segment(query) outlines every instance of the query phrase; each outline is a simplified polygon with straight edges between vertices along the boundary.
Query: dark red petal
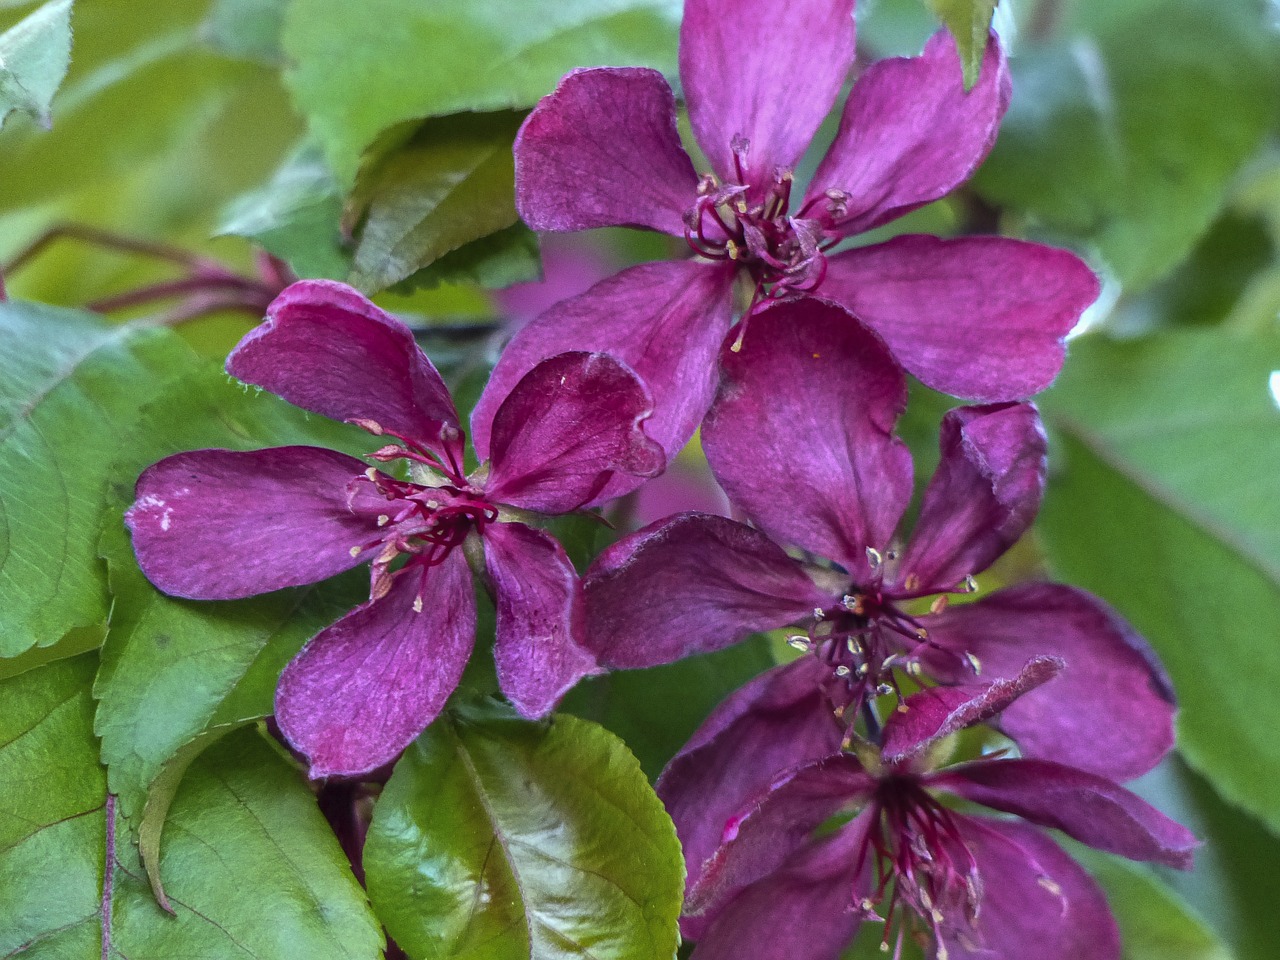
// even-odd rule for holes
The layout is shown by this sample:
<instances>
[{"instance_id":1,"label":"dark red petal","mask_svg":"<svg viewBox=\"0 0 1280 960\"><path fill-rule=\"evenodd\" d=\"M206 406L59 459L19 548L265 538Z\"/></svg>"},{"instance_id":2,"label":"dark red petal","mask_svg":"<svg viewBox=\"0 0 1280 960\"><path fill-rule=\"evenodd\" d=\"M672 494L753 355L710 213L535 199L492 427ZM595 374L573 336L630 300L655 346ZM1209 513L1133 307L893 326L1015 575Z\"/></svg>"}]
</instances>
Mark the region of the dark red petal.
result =
<instances>
[{"instance_id":1,"label":"dark red petal","mask_svg":"<svg viewBox=\"0 0 1280 960\"><path fill-rule=\"evenodd\" d=\"M1149 771L1173 747L1176 706L1169 679L1147 642L1117 613L1093 595L1065 585L1030 583L1001 590L973 604L953 605L939 615L926 618L933 652L924 653L925 672L945 682L968 682L972 673L963 658L970 653L979 660L982 679L1014 676L1028 657L1039 654L1061 657L1066 664L1058 679L1011 704L998 719L1000 728L1018 742L1022 754L1056 761L1117 780L1128 780Z\"/></svg>"},{"instance_id":2,"label":"dark red petal","mask_svg":"<svg viewBox=\"0 0 1280 960\"><path fill-rule=\"evenodd\" d=\"M602 67L576 70L565 76L554 92L541 100L525 121L514 144L517 210L531 228L542 231L570 231L609 226L645 227L683 237L683 214L694 205L698 177L681 143L676 123L674 95L661 73L644 67Z\"/></svg>"},{"instance_id":3,"label":"dark red petal","mask_svg":"<svg viewBox=\"0 0 1280 960\"><path fill-rule=\"evenodd\" d=\"M252 451L200 450L170 456L146 469L137 482L135 503L125 514L140 568L159 589L174 596L208 600L240 598L323 580L369 559L364 548L379 539L375 523L348 510L348 485L368 468L361 461L327 449L297 446Z\"/></svg>"},{"instance_id":4,"label":"dark red petal","mask_svg":"<svg viewBox=\"0 0 1280 960\"><path fill-rule=\"evenodd\" d=\"M1041 420L1034 406L1024 403L982 407L964 407L951 410L943 419L940 439L941 461L924 494L920 515L897 570L896 584L911 579L923 588L946 592L961 584L967 576L981 573L1019 539L1036 517L1044 490L1047 442Z\"/></svg>"},{"instance_id":5,"label":"dark red petal","mask_svg":"<svg viewBox=\"0 0 1280 960\"><path fill-rule=\"evenodd\" d=\"M414 340L408 328L345 284L324 280L308 280L291 285L270 304L265 321L244 337L227 359L227 371L238 379L265 388L295 405L333 419L356 422L376 433L382 431L411 440L423 447L447 457L449 451L460 461L461 445L458 414L442 378Z\"/></svg>"},{"instance_id":6,"label":"dark red petal","mask_svg":"<svg viewBox=\"0 0 1280 960\"><path fill-rule=\"evenodd\" d=\"M950 239L907 234L881 244L849 250L829 258L820 294L842 304L883 337L905 368L930 387L958 397L985 402L1026 398L1049 385L1061 368L1065 353L1063 339L1098 295L1099 282L1090 269L1072 253L1042 245L998 237L966 237Z\"/></svg>"},{"instance_id":7,"label":"dark red petal","mask_svg":"<svg viewBox=\"0 0 1280 960\"><path fill-rule=\"evenodd\" d=\"M495 658L500 688L523 716L537 719L549 713L564 694L582 677L601 671L582 643L581 589L576 571L559 543L547 533L518 523L496 523L487 527L484 534L486 568L494 588L496 615Z\"/></svg>"},{"instance_id":8,"label":"dark red petal","mask_svg":"<svg viewBox=\"0 0 1280 960\"><path fill-rule=\"evenodd\" d=\"M276 694L276 718L287 740L311 760L311 778L361 775L394 759L439 713L460 679L474 641L475 611L471 574L461 550L455 550L437 567L411 569L397 576L388 595L364 604L313 638L284 670Z\"/></svg>"},{"instance_id":9,"label":"dark red petal","mask_svg":"<svg viewBox=\"0 0 1280 960\"><path fill-rule=\"evenodd\" d=\"M771 178L776 170L792 171L836 99L854 59L854 0L789 0L785 3L743 3L738 0L686 0L680 40L680 75L690 119L696 139L722 180L758 186ZM735 138L747 141L745 178L737 176L732 149Z\"/></svg>"},{"instance_id":10,"label":"dark red petal","mask_svg":"<svg viewBox=\"0 0 1280 960\"><path fill-rule=\"evenodd\" d=\"M566 513L594 503L615 473L631 477L653 477L667 465L663 448L645 435L643 424L652 414L653 402L648 390L630 369L606 354L577 352L558 355L535 366L503 401L494 418L490 448L490 472L484 486L489 499L546 514Z\"/></svg>"},{"instance_id":11,"label":"dark red petal","mask_svg":"<svg viewBox=\"0 0 1280 960\"><path fill-rule=\"evenodd\" d=\"M993 35L987 47L978 82L971 91L964 91L961 66L954 41L945 29L933 36L920 57L882 59L871 65L855 82L835 139L811 182L806 199L818 197L831 188L848 194L848 215L840 225L846 235L868 230L947 194L971 176L995 142L998 125L1009 102L1010 82L999 40Z\"/></svg>"},{"instance_id":12,"label":"dark red petal","mask_svg":"<svg viewBox=\"0 0 1280 960\"><path fill-rule=\"evenodd\" d=\"M776 628L808 616L816 606L827 606L833 598L814 585L798 562L756 530L725 518L685 513L656 523L602 551L584 579L587 614L587 643L605 666L631 668L653 666L726 647L752 632Z\"/></svg>"},{"instance_id":13,"label":"dark red petal","mask_svg":"<svg viewBox=\"0 0 1280 960\"><path fill-rule=\"evenodd\" d=\"M879 339L838 306L807 297L770 307L749 318L740 350L722 351L723 380L701 435L708 460L733 503L774 539L840 562L857 581L867 570L867 547L885 548L911 496L912 468L909 449L892 434L907 398L904 376Z\"/></svg>"}]
</instances>

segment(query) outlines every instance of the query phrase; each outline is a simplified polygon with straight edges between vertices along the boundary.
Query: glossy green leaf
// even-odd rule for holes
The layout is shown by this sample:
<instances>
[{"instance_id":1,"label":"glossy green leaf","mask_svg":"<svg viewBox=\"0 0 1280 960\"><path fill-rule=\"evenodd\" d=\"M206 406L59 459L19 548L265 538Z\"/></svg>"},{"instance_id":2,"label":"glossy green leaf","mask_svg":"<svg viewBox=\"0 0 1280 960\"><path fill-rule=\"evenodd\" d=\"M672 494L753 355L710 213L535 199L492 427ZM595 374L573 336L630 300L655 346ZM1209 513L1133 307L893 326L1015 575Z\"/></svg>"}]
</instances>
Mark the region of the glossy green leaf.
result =
<instances>
[{"instance_id":1,"label":"glossy green leaf","mask_svg":"<svg viewBox=\"0 0 1280 960\"><path fill-rule=\"evenodd\" d=\"M929 7L947 27L956 41L963 67L965 88L970 89L977 82L987 43L990 27L998 0L926 0Z\"/></svg>"},{"instance_id":2,"label":"glossy green leaf","mask_svg":"<svg viewBox=\"0 0 1280 960\"><path fill-rule=\"evenodd\" d=\"M175 916L165 914L151 896L122 820L117 822L110 919L110 954L137 960L171 960L175 957L255 957L259 960L311 960L317 956L371 960L380 956L381 934L339 848L301 778L253 731L242 731L197 760L171 807L173 828L162 857ZM0 685L5 706L0 728L0 868L0 956L21 956L24 960L96 960L103 955L101 897L106 850L105 777L96 757L90 689L96 659L91 655L34 670Z\"/></svg>"},{"instance_id":3,"label":"glossy green leaf","mask_svg":"<svg viewBox=\"0 0 1280 960\"><path fill-rule=\"evenodd\" d=\"M680 3L675 0L461 0L447 4L426 4L413 0L367 0L355 18L345 0L292 0L287 13L283 44L291 65L286 78L296 102L343 183L352 181L363 151L380 133L403 121L472 111L479 112L528 107L553 89L560 77L574 67L596 65L650 65L674 75Z\"/></svg>"},{"instance_id":4,"label":"glossy green leaf","mask_svg":"<svg viewBox=\"0 0 1280 960\"><path fill-rule=\"evenodd\" d=\"M298 443L325 446L359 444L365 436L353 428L307 415L270 395L246 391L212 365L165 395L143 413L142 425L144 438L117 465L110 524L102 540L114 602L95 695L100 701L95 723L113 792L119 795L126 816L140 812L149 787L170 758L212 724L236 724L270 714L278 671L310 636L367 597L367 575L360 571L324 584L281 591L239 601L201 602L168 597L153 588L136 565L120 516L131 499L133 478L152 462L174 452L211 447L246 449Z\"/></svg>"},{"instance_id":5,"label":"glossy green leaf","mask_svg":"<svg viewBox=\"0 0 1280 960\"><path fill-rule=\"evenodd\" d=\"M13 301L0 303L0 657L14 657L34 647L52 645L76 628L94 628L107 618L106 575L96 554L108 477L121 446L133 436L139 409L173 378L195 367L196 357L180 339L165 329L130 326L109 327L92 314Z\"/></svg>"},{"instance_id":6,"label":"glossy green leaf","mask_svg":"<svg viewBox=\"0 0 1280 960\"><path fill-rule=\"evenodd\" d=\"M1222 4L1211 0L1168 0L1160 5L1109 21L1096 34L1067 37L1051 48L1037 48L1013 62L1015 96L994 151L975 182L986 199L1038 217L1051 226L1094 243L1103 259L1127 287L1140 288L1154 281L1185 256L1221 210L1230 181L1254 153L1277 110L1277 38L1267 25L1261 3Z\"/></svg>"},{"instance_id":7,"label":"glossy green leaf","mask_svg":"<svg viewBox=\"0 0 1280 960\"><path fill-rule=\"evenodd\" d=\"M540 250L537 235L522 223L516 224L469 243L444 255L395 286L397 291L435 287L442 284L472 284L491 289L500 288L527 281L541 279Z\"/></svg>"},{"instance_id":8,"label":"glossy green leaf","mask_svg":"<svg viewBox=\"0 0 1280 960\"><path fill-rule=\"evenodd\" d=\"M517 112L486 114L465 114L428 121L407 135L402 142L374 147L375 156L361 169L351 201L355 216L362 223L350 282L367 292L375 292L402 281L457 248L516 224L512 143L522 118Z\"/></svg>"},{"instance_id":9,"label":"glossy green leaf","mask_svg":"<svg viewBox=\"0 0 1280 960\"><path fill-rule=\"evenodd\" d=\"M1056 439L1051 482L1039 528L1056 574L1108 598L1151 640L1170 671L1180 700L1179 741L1184 755L1228 798L1280 830L1280 798L1270 785L1280 779L1280 748L1272 732L1280 726L1280 708L1272 680L1280 671L1280 478L1280 414L1270 380L1280 368L1280 334L1233 337L1197 330L1124 343L1089 338L1076 344L1061 381L1043 400Z\"/></svg>"},{"instance_id":10,"label":"glossy green leaf","mask_svg":"<svg viewBox=\"0 0 1280 960\"><path fill-rule=\"evenodd\" d=\"M369 894L389 933L413 960L568 960L667 960L678 945L677 919L683 892L683 866L674 828L632 756L617 739L592 723L559 714L546 724L523 721L493 703L444 715L401 758L376 808L364 856Z\"/></svg>"},{"instance_id":11,"label":"glossy green leaf","mask_svg":"<svg viewBox=\"0 0 1280 960\"><path fill-rule=\"evenodd\" d=\"M350 271L351 256L343 241L341 226L343 194L316 146L304 146L290 156L265 185L239 197L225 210L216 232L221 235L235 235L252 239L272 254L286 261L301 278L345 279Z\"/></svg>"},{"instance_id":12,"label":"glossy green leaf","mask_svg":"<svg viewBox=\"0 0 1280 960\"><path fill-rule=\"evenodd\" d=\"M0 129L12 110L22 110L47 128L52 126L51 102L66 74L70 59L71 45L70 18L73 0L51 0L0 35Z\"/></svg>"}]
</instances>

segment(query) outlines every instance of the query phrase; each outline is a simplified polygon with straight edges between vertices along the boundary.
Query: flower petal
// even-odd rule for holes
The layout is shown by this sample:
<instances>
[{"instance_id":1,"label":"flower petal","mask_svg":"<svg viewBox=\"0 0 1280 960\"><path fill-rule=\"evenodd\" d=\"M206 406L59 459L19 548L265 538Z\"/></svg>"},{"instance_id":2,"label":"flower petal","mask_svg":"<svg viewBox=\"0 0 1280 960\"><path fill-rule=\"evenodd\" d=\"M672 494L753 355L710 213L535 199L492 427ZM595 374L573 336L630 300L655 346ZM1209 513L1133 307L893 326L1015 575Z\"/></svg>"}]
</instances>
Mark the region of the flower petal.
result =
<instances>
[{"instance_id":1,"label":"flower petal","mask_svg":"<svg viewBox=\"0 0 1280 960\"><path fill-rule=\"evenodd\" d=\"M869 890L869 871L857 872L858 857L870 819L859 818L838 832L804 847L776 871L739 893L715 918L694 949L691 960L791 960L837 960L854 937L862 916L850 907Z\"/></svg>"},{"instance_id":2,"label":"flower petal","mask_svg":"<svg viewBox=\"0 0 1280 960\"><path fill-rule=\"evenodd\" d=\"M958 408L947 412L940 429L941 461L926 490L919 517L897 571L897 584L913 577L924 590L950 591L968 576L982 572L1020 538L1034 520L1043 495L1047 457L1047 441L1038 412L1030 403L995 406Z\"/></svg>"},{"instance_id":3,"label":"flower petal","mask_svg":"<svg viewBox=\"0 0 1280 960\"><path fill-rule=\"evenodd\" d=\"M792 170L835 101L854 58L853 0L789 0L785 3L742 3L737 0L686 0L680 38L680 74L690 120L696 139L722 180L758 186L770 180L776 169ZM743 178L736 173L732 146L736 137L749 141Z\"/></svg>"},{"instance_id":4,"label":"flower petal","mask_svg":"<svg viewBox=\"0 0 1280 960\"><path fill-rule=\"evenodd\" d=\"M504 399L494 418L490 446L490 472L484 488L489 499L546 514L566 513L594 503L615 473L633 477L653 477L662 471L667 462L663 448L645 435L642 424L652 414L653 402L648 390L631 370L607 354L578 352L559 355L536 365Z\"/></svg>"},{"instance_id":5,"label":"flower petal","mask_svg":"<svg viewBox=\"0 0 1280 960\"><path fill-rule=\"evenodd\" d=\"M1023 960L1028 954L1028 945L1033 943L1036 960L1120 960L1120 936L1102 891L1087 873L1042 832L1019 823L965 816L956 818L965 844L975 859L981 879L981 903L976 929L961 919L942 924L942 944L950 960Z\"/></svg>"},{"instance_id":6,"label":"flower petal","mask_svg":"<svg viewBox=\"0 0 1280 960\"><path fill-rule=\"evenodd\" d=\"M876 780L864 771L851 754L839 753L788 771L755 798L754 802L726 824L720 845L704 865L697 882L686 889L685 914L695 916L709 912L714 913L739 890L774 871L808 841L814 830L833 816L870 796L876 787Z\"/></svg>"},{"instance_id":7,"label":"flower petal","mask_svg":"<svg viewBox=\"0 0 1280 960\"><path fill-rule=\"evenodd\" d=\"M740 688L723 701L666 767L654 787L676 826L687 866L688 888L698 886L704 863L721 844L726 826L759 793L767 788L782 771L838 752L844 732L819 686L827 673L815 657L807 656L793 663L773 668Z\"/></svg>"},{"instance_id":8,"label":"flower petal","mask_svg":"<svg viewBox=\"0 0 1280 960\"><path fill-rule=\"evenodd\" d=\"M662 520L612 545L598 556L584 578L587 619L587 643L603 665L617 669L653 666L726 647L752 632L776 628L809 616L815 606L828 606L833 599L811 581L800 564L757 530L724 518L689 513Z\"/></svg>"},{"instance_id":9,"label":"flower petal","mask_svg":"<svg viewBox=\"0 0 1280 960\"><path fill-rule=\"evenodd\" d=\"M1029 660L1018 676L991 682L927 688L906 698L884 725L882 758L891 763L898 763L917 755L939 739L995 716L1027 692L1055 678L1066 664L1060 658L1039 657Z\"/></svg>"},{"instance_id":10,"label":"flower petal","mask_svg":"<svg viewBox=\"0 0 1280 960\"><path fill-rule=\"evenodd\" d=\"M1061 762L1116 780L1127 780L1149 771L1173 746L1176 705L1169 679L1147 642L1117 613L1093 595L1066 585L1030 583L1001 590L975 603L953 606L926 621L934 653L925 654L924 667L931 677L965 683L972 675L957 666L969 652L979 660L983 679L1014 676L1028 656L1039 654L1061 657L1066 665L1058 679L1011 704L999 718L999 727L1017 742L1023 754Z\"/></svg>"},{"instance_id":11,"label":"flower petal","mask_svg":"<svg viewBox=\"0 0 1280 960\"><path fill-rule=\"evenodd\" d=\"M946 239L921 235L903 235L877 245L852 249L829 258L821 295L837 301L881 334L905 367L928 386L959 397L988 402L1025 398L1049 385L1061 367L1065 353L1062 340L1099 293L1098 280L1084 263L1067 251L1013 239L980 236Z\"/></svg>"},{"instance_id":12,"label":"flower petal","mask_svg":"<svg viewBox=\"0 0 1280 960\"><path fill-rule=\"evenodd\" d=\"M932 36L920 57L883 59L871 65L855 82L834 141L811 181L806 200L818 197L830 189L847 194L847 212L838 225L846 235L866 231L947 194L970 177L994 144L999 123L1010 100L1010 79L998 38L990 36L977 85L967 93L962 86L963 74L955 43L945 29Z\"/></svg>"},{"instance_id":13,"label":"flower petal","mask_svg":"<svg viewBox=\"0 0 1280 960\"><path fill-rule=\"evenodd\" d=\"M517 210L531 228L542 231L570 231L609 226L645 227L683 237L683 213L694 205L698 180L693 164L681 145L676 122L674 94L660 73L646 67L576 69L565 76L552 94L543 98L525 120L514 144Z\"/></svg>"},{"instance_id":14,"label":"flower petal","mask_svg":"<svg viewBox=\"0 0 1280 960\"><path fill-rule=\"evenodd\" d=\"M327 280L310 280L292 284L270 304L265 321L247 334L227 358L227 372L243 381L265 388L295 405L335 420L355 422L376 434L385 433L411 441L446 458L451 452L460 465L462 444L458 415L442 378L414 340L408 328L347 285Z\"/></svg>"},{"instance_id":15,"label":"flower petal","mask_svg":"<svg viewBox=\"0 0 1280 960\"><path fill-rule=\"evenodd\" d=\"M169 595L206 600L240 598L323 580L367 560L363 549L378 537L375 523L348 510L348 485L368 468L362 461L327 449L295 446L252 451L200 450L173 455L151 466L138 479L135 503L125 514L140 567L154 585Z\"/></svg>"},{"instance_id":16,"label":"flower petal","mask_svg":"<svg viewBox=\"0 0 1280 960\"><path fill-rule=\"evenodd\" d=\"M472 416L473 442L482 460L488 455L493 422L499 406L523 376L542 360L570 351L596 351L609 354L631 368L647 384L655 400L655 412L645 424L646 433L673 457L685 444L701 420L716 389L715 355L731 324L730 293L733 270L693 261L643 263L599 283L586 293L557 305L523 328L505 349ZM640 486L642 479L617 477L607 487L614 497Z\"/></svg>"},{"instance_id":17,"label":"flower petal","mask_svg":"<svg viewBox=\"0 0 1280 960\"><path fill-rule=\"evenodd\" d=\"M474 641L475 611L471 574L461 550L454 550L438 567L409 569L396 577L388 595L364 604L314 637L284 670L276 694L276 718L287 740L311 760L311 778L360 775L392 760L437 716L460 679Z\"/></svg>"},{"instance_id":18,"label":"flower petal","mask_svg":"<svg viewBox=\"0 0 1280 960\"><path fill-rule=\"evenodd\" d=\"M775 539L838 561L857 580L867 572L867 547L885 548L910 498L913 485L910 451L891 432L907 401L905 378L878 338L838 306L807 297L769 307L749 319L740 350L722 352L723 380L701 434L708 461L732 502Z\"/></svg>"},{"instance_id":19,"label":"flower petal","mask_svg":"<svg viewBox=\"0 0 1280 960\"><path fill-rule=\"evenodd\" d=\"M496 634L494 652L500 688L522 715L533 720L550 712L562 696L582 677L601 672L581 641L582 627L581 590L578 575L558 541L548 534L519 523L498 523L487 526L483 536L486 568L494 588L496 611Z\"/></svg>"},{"instance_id":20,"label":"flower petal","mask_svg":"<svg viewBox=\"0 0 1280 960\"><path fill-rule=\"evenodd\" d=\"M1016 815L1041 825L1055 828L1090 846L1136 860L1153 861L1182 869L1191 868L1193 849L1200 844L1191 832L1127 790L1105 778L1056 763L1032 759L981 760L953 767L927 778L931 786L944 788L976 803Z\"/></svg>"}]
</instances>

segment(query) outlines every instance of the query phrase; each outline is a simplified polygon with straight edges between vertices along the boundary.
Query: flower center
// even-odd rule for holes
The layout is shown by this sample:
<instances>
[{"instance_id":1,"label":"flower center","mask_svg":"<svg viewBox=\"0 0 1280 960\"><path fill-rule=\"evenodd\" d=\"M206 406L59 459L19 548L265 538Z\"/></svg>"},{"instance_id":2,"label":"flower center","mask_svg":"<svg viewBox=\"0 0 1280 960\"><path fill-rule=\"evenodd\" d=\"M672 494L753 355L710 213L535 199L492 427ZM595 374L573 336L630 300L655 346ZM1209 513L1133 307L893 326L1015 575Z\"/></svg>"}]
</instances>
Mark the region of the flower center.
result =
<instances>
[{"instance_id":1,"label":"flower center","mask_svg":"<svg viewBox=\"0 0 1280 960\"><path fill-rule=\"evenodd\" d=\"M887 951L896 926L895 957L899 956L909 931L924 946L931 940L937 944L937 960L946 960L946 949L941 933L944 927L954 936L976 943L976 928L982 899L982 882L975 859L958 828L955 814L929 794L913 776L890 773L880 784L872 803L878 817L859 855L862 865L874 854L874 887L855 907L867 919L882 919L885 925L881 949Z\"/></svg>"}]
</instances>

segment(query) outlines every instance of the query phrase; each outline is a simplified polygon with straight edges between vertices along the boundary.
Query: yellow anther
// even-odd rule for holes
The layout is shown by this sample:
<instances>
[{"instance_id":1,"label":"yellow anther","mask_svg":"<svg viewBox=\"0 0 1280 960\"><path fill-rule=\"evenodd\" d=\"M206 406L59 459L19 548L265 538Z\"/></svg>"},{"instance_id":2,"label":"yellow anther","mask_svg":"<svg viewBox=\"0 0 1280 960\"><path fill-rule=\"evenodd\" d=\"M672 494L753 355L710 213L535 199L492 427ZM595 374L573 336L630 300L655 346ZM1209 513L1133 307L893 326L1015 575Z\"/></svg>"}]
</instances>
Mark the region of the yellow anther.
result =
<instances>
[{"instance_id":1,"label":"yellow anther","mask_svg":"<svg viewBox=\"0 0 1280 960\"><path fill-rule=\"evenodd\" d=\"M390 519L388 515L383 514L378 516L377 521L377 525L380 527L384 526L388 523Z\"/></svg>"},{"instance_id":2,"label":"yellow anther","mask_svg":"<svg viewBox=\"0 0 1280 960\"><path fill-rule=\"evenodd\" d=\"M355 557L359 555L362 551L362 547L358 546L352 546L349 551L350 556Z\"/></svg>"},{"instance_id":3,"label":"yellow anther","mask_svg":"<svg viewBox=\"0 0 1280 960\"><path fill-rule=\"evenodd\" d=\"M369 467L371 468L366 469L365 474L369 480L374 481L377 479L377 472L375 468Z\"/></svg>"},{"instance_id":4,"label":"yellow anther","mask_svg":"<svg viewBox=\"0 0 1280 960\"><path fill-rule=\"evenodd\" d=\"M930 611L934 614L940 614L947 608L949 601L948 595L943 594L935 598L930 605Z\"/></svg>"},{"instance_id":5,"label":"yellow anther","mask_svg":"<svg viewBox=\"0 0 1280 960\"><path fill-rule=\"evenodd\" d=\"M904 588L909 591L914 591L918 589L920 585L920 581L919 577L916 573L912 573L904 580Z\"/></svg>"}]
</instances>

